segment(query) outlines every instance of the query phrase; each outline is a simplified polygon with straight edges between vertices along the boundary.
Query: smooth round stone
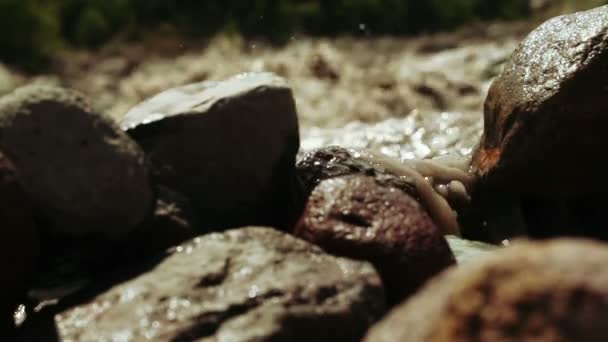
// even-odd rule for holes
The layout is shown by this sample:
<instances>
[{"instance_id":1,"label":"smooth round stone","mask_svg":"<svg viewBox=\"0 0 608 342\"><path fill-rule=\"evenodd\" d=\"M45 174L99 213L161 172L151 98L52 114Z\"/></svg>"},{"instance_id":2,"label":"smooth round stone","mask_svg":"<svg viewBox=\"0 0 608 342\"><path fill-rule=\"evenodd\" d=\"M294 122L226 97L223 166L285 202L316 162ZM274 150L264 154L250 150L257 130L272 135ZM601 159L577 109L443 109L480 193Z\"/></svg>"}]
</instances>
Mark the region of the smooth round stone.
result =
<instances>
[{"instance_id":1,"label":"smooth round stone","mask_svg":"<svg viewBox=\"0 0 608 342\"><path fill-rule=\"evenodd\" d=\"M454 257L441 231L434 223L425 209L414 196L416 188L395 176L379 175L374 176L352 175L323 180L314 190L310 196L302 217L294 230L294 234L321 247L328 252L337 255L371 262L376 267L383 279L389 302L395 304L412 294L428 279L455 263Z\"/></svg>"},{"instance_id":2,"label":"smooth round stone","mask_svg":"<svg viewBox=\"0 0 608 342\"><path fill-rule=\"evenodd\" d=\"M77 92L62 88L32 85L20 88L0 99L0 146L15 163L22 177L25 192L32 199L37 215L53 232L76 235L94 234L118 238L125 235L144 219L152 207L153 199L143 152L111 119L92 110L83 96Z\"/></svg>"},{"instance_id":3,"label":"smooth round stone","mask_svg":"<svg viewBox=\"0 0 608 342\"><path fill-rule=\"evenodd\" d=\"M121 121L121 126L143 147L151 162L155 182L177 190L190 198L203 226L214 228L223 228L254 224L268 225L285 228L292 226L296 210L295 156L299 146L298 124L295 104L291 90L284 79L269 73L251 73L237 76L221 82L207 82L192 84L167 90L141 103L129 111Z\"/></svg>"},{"instance_id":4,"label":"smooth round stone","mask_svg":"<svg viewBox=\"0 0 608 342\"><path fill-rule=\"evenodd\" d=\"M498 189L502 192L548 197L578 195L605 191L603 168L595 166L606 162L602 152L608 149L608 136L605 129L608 125L608 107L606 81L608 77L608 5L591 10L557 17L549 20L532 32L519 46L491 86L484 107L484 132L479 146L473 156L472 167L481 178L481 187Z\"/></svg>"},{"instance_id":5,"label":"smooth round stone","mask_svg":"<svg viewBox=\"0 0 608 342\"><path fill-rule=\"evenodd\" d=\"M69 309L55 316L59 340L98 340L126 336L128 340L183 341L206 340L231 341L359 341L369 326L383 314L385 309L384 294L379 276L369 263L329 256L312 244L274 229L259 227L248 227L199 237L173 249L168 257L147 272L114 287L85 303Z\"/></svg>"}]
</instances>

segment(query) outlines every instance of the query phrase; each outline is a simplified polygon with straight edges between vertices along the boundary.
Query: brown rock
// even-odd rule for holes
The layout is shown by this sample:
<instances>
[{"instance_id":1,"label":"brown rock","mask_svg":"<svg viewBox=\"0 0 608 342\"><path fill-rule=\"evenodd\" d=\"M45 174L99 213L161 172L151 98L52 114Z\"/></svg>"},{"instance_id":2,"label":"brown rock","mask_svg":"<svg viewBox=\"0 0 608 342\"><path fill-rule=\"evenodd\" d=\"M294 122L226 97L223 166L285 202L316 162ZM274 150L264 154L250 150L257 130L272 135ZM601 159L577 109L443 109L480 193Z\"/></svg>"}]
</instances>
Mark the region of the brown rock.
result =
<instances>
[{"instance_id":1,"label":"brown rock","mask_svg":"<svg viewBox=\"0 0 608 342\"><path fill-rule=\"evenodd\" d=\"M155 96L130 110L122 120L121 126L142 145L153 165L154 180L159 184L165 185L183 193L191 199L203 226L222 228L253 224L260 224L286 227L293 224L295 214L293 194L295 190L295 155L299 147L299 137L296 110L291 90L283 79L268 73L241 75L222 82L202 82L172 89Z\"/></svg>"},{"instance_id":2,"label":"brown rock","mask_svg":"<svg viewBox=\"0 0 608 342\"><path fill-rule=\"evenodd\" d=\"M143 220L152 206L153 195L148 180L148 172L142 151L109 117L93 112L82 95L74 91L61 88L31 85L20 88L0 100L0 146L18 167L26 194L32 199L37 215L49 223L53 231L78 235L93 233L115 237L124 236Z\"/></svg>"},{"instance_id":3,"label":"brown rock","mask_svg":"<svg viewBox=\"0 0 608 342\"><path fill-rule=\"evenodd\" d=\"M313 245L273 229L250 227L200 237L174 249L169 256L149 272L115 287L86 304L69 309L55 317L59 340L94 340L124 337L128 340L185 341L203 340L236 341L359 341L369 326L384 312L384 296L380 279L372 266L367 263L329 256Z\"/></svg>"},{"instance_id":4,"label":"brown rock","mask_svg":"<svg viewBox=\"0 0 608 342\"><path fill-rule=\"evenodd\" d=\"M370 161L364 158L357 158L353 155L352 150L337 146L326 146L306 153L297 164L297 171L300 178L307 193L311 193L318 184L323 180L346 175L357 174L375 175L379 172Z\"/></svg>"},{"instance_id":5,"label":"brown rock","mask_svg":"<svg viewBox=\"0 0 608 342\"><path fill-rule=\"evenodd\" d=\"M359 175L352 175L326 180L320 183L311 194L304 213L295 229L294 234L321 247L328 252L333 254L372 262L378 270L384 281L389 302L396 303L411 294L430 278L456 261L446 241L425 210L412 195L415 191L412 185L396 177L378 175L374 177Z\"/></svg>"},{"instance_id":6,"label":"brown rock","mask_svg":"<svg viewBox=\"0 0 608 342\"><path fill-rule=\"evenodd\" d=\"M479 260L450 270L437 278L415 296L392 312L381 322L371 329L366 338L366 342L395 341L594 341L608 341L608 330L605 323L608 318L608 275L605 271L605 266L608 261L608 249L606 245L591 241L562 239L549 242L522 242Z\"/></svg>"},{"instance_id":7,"label":"brown rock","mask_svg":"<svg viewBox=\"0 0 608 342\"><path fill-rule=\"evenodd\" d=\"M0 239L1 243L0 254L0 268L3 274L2 287L0 294L0 335L3 329L13 325L13 313L17 305L24 297L33 275L36 259L39 252L39 241L29 204L24 194L16 171L13 165L4 155L0 154Z\"/></svg>"},{"instance_id":8,"label":"brown rock","mask_svg":"<svg viewBox=\"0 0 608 342\"><path fill-rule=\"evenodd\" d=\"M484 106L485 126L481 143L474 155L472 165L488 186L518 193L547 196L580 194L602 189L603 185L597 181L605 176L602 168L592 166L603 161L596 151L605 151L608 147L608 136L605 131L608 121L607 83L608 75L608 6L603 6L592 10L558 17L547 21L525 39L507 63L502 74L492 84Z\"/></svg>"}]
</instances>

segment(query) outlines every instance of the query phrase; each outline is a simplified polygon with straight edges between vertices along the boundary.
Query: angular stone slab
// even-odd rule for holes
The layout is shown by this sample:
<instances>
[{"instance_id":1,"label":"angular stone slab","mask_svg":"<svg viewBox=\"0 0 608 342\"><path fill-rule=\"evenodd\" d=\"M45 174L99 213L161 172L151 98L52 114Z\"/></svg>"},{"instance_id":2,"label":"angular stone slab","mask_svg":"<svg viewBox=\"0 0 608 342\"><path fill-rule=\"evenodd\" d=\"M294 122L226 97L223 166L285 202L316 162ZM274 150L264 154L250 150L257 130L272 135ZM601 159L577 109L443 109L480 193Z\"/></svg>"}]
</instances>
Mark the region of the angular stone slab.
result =
<instances>
[{"instance_id":1,"label":"angular stone slab","mask_svg":"<svg viewBox=\"0 0 608 342\"><path fill-rule=\"evenodd\" d=\"M465 264L444 273L430 282L423 290L387 315L385 319L371 329L364 342L394 341L585 341L599 342L608 340L608 330L605 323L608 318L608 273L605 266L608 261L608 246L597 242L571 239L559 239L547 242L521 242L476 261Z\"/></svg>"},{"instance_id":2,"label":"angular stone slab","mask_svg":"<svg viewBox=\"0 0 608 342\"><path fill-rule=\"evenodd\" d=\"M15 163L21 174L25 191L32 200L38 216L49 225L54 232L82 235L89 233L115 237L123 236L143 220L152 208L153 198L143 151L108 117L92 110L83 96L76 91L54 87L30 85L18 89L0 99L0 146Z\"/></svg>"},{"instance_id":3,"label":"angular stone slab","mask_svg":"<svg viewBox=\"0 0 608 342\"><path fill-rule=\"evenodd\" d=\"M171 89L153 97L130 110L121 121L121 125L145 150L153 166L154 181L182 192L190 198L203 224L221 228L252 224L288 226L294 211L292 192L294 185L293 171L295 163L295 155L299 147L298 123L295 105L291 90L283 79L269 73L254 73L237 76L222 82L204 82Z\"/></svg>"}]
</instances>

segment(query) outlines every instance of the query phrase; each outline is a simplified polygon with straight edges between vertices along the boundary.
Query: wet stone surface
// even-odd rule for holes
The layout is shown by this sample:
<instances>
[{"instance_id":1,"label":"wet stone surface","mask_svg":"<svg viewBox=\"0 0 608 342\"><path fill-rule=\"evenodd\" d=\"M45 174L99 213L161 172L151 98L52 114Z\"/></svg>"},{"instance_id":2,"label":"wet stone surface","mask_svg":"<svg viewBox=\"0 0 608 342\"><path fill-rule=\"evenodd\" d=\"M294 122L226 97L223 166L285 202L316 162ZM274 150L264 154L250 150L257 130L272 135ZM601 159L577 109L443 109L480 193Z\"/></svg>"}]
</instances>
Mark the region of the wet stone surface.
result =
<instances>
[{"instance_id":1,"label":"wet stone surface","mask_svg":"<svg viewBox=\"0 0 608 342\"><path fill-rule=\"evenodd\" d=\"M608 259L608 251L604 244L583 240L562 239L549 242L521 242L476 262L466 264L442 274L411 299L391 312L385 319L370 330L364 341L499 341L547 340L554 341L605 341L608 336L604 321L608 315L608 276L604 266Z\"/></svg>"},{"instance_id":2,"label":"wet stone surface","mask_svg":"<svg viewBox=\"0 0 608 342\"><path fill-rule=\"evenodd\" d=\"M384 313L384 294L379 277L370 264L329 256L313 245L270 228L250 227L221 233L216 233L197 238L174 249L170 256L149 272L117 286L93 299L90 303L72 308L56 316L59 340L85 340L122 337L128 340L140 340L149 339L167 341L213 340L250 341L256 340L325 341L359 341L367 328Z\"/></svg>"},{"instance_id":3,"label":"wet stone surface","mask_svg":"<svg viewBox=\"0 0 608 342\"><path fill-rule=\"evenodd\" d=\"M415 291L427 280L454 263L454 257L440 231L419 202L411 194L416 191L411 185L394 176L384 175L369 176L361 175L351 175L324 180L316 187L310 196L303 214L294 231L295 235L315 244L332 254L372 262L382 277L386 288L389 302L395 304L400 302Z\"/></svg>"},{"instance_id":4,"label":"wet stone surface","mask_svg":"<svg viewBox=\"0 0 608 342\"><path fill-rule=\"evenodd\" d=\"M295 207L293 198L295 154L299 147L297 114L291 90L283 79L270 73L255 73L237 76L221 82L206 82L194 84L168 90L149 99L130 110L121 121L121 125L144 149L152 165L154 182L174 188L189 197L198 216L200 225L216 229L251 224L260 224L282 227L292 224Z\"/></svg>"}]
</instances>

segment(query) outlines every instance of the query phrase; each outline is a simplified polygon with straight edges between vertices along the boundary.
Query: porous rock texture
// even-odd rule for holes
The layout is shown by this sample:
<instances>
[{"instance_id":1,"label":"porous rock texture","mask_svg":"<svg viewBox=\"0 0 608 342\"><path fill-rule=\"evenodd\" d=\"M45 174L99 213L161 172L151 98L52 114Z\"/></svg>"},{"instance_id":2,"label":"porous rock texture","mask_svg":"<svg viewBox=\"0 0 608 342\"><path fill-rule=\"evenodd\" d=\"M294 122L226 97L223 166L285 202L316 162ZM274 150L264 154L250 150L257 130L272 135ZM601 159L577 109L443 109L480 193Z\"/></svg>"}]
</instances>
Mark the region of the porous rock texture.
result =
<instances>
[{"instance_id":1,"label":"porous rock texture","mask_svg":"<svg viewBox=\"0 0 608 342\"><path fill-rule=\"evenodd\" d=\"M394 304L398 303L418 289L424 282L456 262L454 257L441 232L415 197L415 188L410 184L394 176L382 175L373 176L351 175L323 180L311 194L303 214L294 231L295 235L318 245L328 252L337 255L372 262L382 276L387 292L388 301Z\"/></svg>"},{"instance_id":2,"label":"porous rock texture","mask_svg":"<svg viewBox=\"0 0 608 342\"><path fill-rule=\"evenodd\" d=\"M546 242L521 242L476 261L450 270L436 278L414 297L392 311L386 318L371 329L364 341L369 342L392 341L586 341L599 342L608 340L608 330L605 323L608 318L608 273L604 270L608 258L607 245L588 240L563 239Z\"/></svg>"},{"instance_id":3,"label":"porous rock texture","mask_svg":"<svg viewBox=\"0 0 608 342\"><path fill-rule=\"evenodd\" d=\"M382 315L384 308L384 295L380 279L371 264L329 256L311 244L270 228L248 227L199 237L174 249L171 255L148 273L116 286L87 304L70 309L56 316L59 338L66 341L106 339L176 341L260 341L359 341L369 326Z\"/></svg>"}]
</instances>

